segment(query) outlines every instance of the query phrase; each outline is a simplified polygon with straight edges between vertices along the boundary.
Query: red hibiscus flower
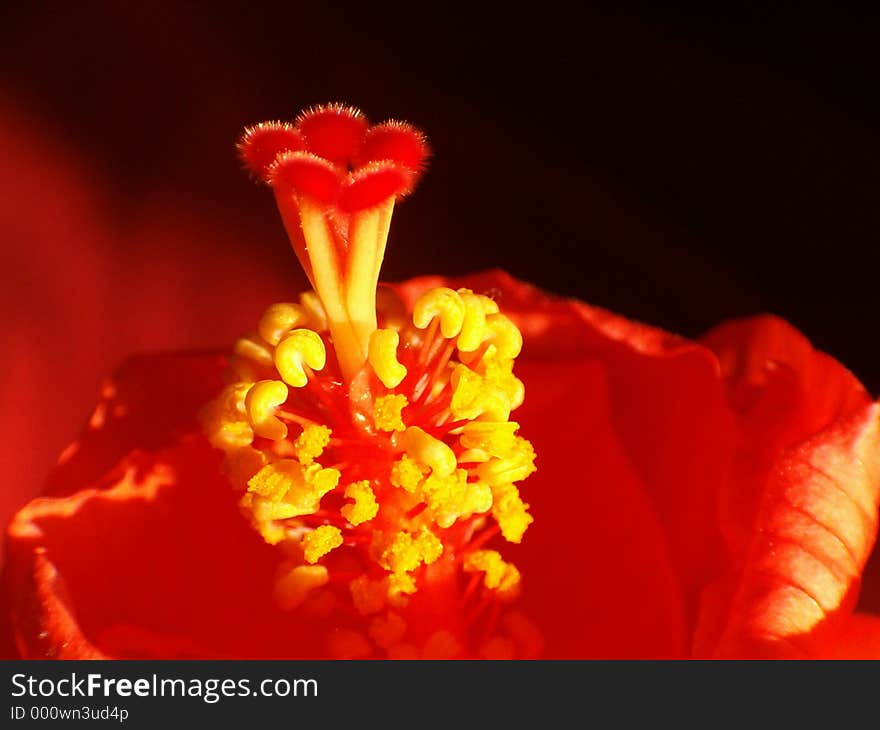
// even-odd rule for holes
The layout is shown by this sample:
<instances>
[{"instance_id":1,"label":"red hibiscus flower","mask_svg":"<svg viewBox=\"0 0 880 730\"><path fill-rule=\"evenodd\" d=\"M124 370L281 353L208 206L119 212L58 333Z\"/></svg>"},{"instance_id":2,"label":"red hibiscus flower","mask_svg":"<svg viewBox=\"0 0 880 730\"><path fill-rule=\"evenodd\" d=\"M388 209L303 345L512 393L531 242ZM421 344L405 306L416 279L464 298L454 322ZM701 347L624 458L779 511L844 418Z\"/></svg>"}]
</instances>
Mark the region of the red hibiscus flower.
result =
<instances>
[{"instance_id":1,"label":"red hibiscus flower","mask_svg":"<svg viewBox=\"0 0 880 730\"><path fill-rule=\"evenodd\" d=\"M376 281L394 201L411 188L426 152L420 134L396 122L371 128L352 110L331 106L302 116L297 125L257 126L243 139L243 154L253 172L271 182L290 238L318 295L268 308L255 333L238 340L231 358L219 352L145 356L130 360L106 383L88 429L64 454L43 495L23 508L9 526L4 591L18 650L25 657L637 657L803 657L877 655L880 633L874 618L853 614L860 578L875 538L880 497L880 409L850 373L782 321L768 317L726 324L693 343L577 302L555 298L497 271L452 281L429 276L383 291L377 303Z\"/></svg>"}]
</instances>

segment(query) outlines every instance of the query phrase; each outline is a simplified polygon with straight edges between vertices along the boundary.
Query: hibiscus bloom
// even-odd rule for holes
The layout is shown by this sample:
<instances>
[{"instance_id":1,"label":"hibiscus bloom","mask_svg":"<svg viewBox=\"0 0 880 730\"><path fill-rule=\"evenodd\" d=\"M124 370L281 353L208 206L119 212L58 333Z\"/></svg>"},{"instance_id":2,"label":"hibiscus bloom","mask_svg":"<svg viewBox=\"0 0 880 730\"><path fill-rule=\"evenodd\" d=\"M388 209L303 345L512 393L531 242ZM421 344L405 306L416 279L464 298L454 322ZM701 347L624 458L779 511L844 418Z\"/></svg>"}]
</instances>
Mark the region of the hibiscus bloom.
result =
<instances>
[{"instance_id":1,"label":"hibiscus bloom","mask_svg":"<svg viewBox=\"0 0 880 730\"><path fill-rule=\"evenodd\" d=\"M853 376L782 321L771 317L728 323L693 343L578 302L553 297L497 271L456 280L426 277L376 291L394 203L412 189L428 150L419 132L396 121L370 128L357 111L335 105L303 114L296 124L257 125L241 141L247 167L272 185L290 240L315 290L298 301L273 305L231 352L155 355L132 359L106 384L87 431L66 451L43 496L19 511L9 528L4 588L20 654L27 657L682 657L843 656L880 649L876 619L852 613L860 577L876 536L880 478L880 409Z\"/></svg>"}]
</instances>

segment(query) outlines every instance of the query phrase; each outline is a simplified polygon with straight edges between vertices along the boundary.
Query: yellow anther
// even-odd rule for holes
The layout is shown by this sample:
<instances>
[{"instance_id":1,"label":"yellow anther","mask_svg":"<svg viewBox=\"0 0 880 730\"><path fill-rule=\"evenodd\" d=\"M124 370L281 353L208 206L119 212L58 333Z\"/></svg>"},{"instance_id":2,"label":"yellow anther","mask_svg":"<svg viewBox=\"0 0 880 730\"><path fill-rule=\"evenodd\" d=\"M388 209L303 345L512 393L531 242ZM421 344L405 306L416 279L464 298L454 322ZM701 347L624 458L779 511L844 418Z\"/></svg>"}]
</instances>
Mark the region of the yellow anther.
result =
<instances>
[{"instance_id":1,"label":"yellow anther","mask_svg":"<svg viewBox=\"0 0 880 730\"><path fill-rule=\"evenodd\" d=\"M458 292L465 306L465 312L461 332L457 341L457 348L463 352L472 352L478 349L485 339L486 333L486 313L484 304L481 297L466 289L459 289Z\"/></svg>"},{"instance_id":2,"label":"yellow anther","mask_svg":"<svg viewBox=\"0 0 880 730\"><path fill-rule=\"evenodd\" d=\"M513 565L504 561L499 553L494 550L477 550L466 555L462 565L465 572L484 572L484 584L486 588L498 591L498 593L510 596L516 592L519 586L521 577L518 569Z\"/></svg>"},{"instance_id":3,"label":"yellow anther","mask_svg":"<svg viewBox=\"0 0 880 730\"><path fill-rule=\"evenodd\" d=\"M313 370L322 370L326 363L326 350L322 339L315 331L307 329L298 329L293 331L280 342L276 348L274 360L275 365L283 380L290 385L298 388L306 385L308 378L304 369L304 364Z\"/></svg>"},{"instance_id":4,"label":"yellow anther","mask_svg":"<svg viewBox=\"0 0 880 730\"><path fill-rule=\"evenodd\" d=\"M355 527L374 518L378 512L379 507L372 489L368 480L362 480L348 485L343 493L345 497L353 500L353 504L344 505L340 510L342 515Z\"/></svg>"},{"instance_id":5,"label":"yellow anther","mask_svg":"<svg viewBox=\"0 0 880 730\"><path fill-rule=\"evenodd\" d=\"M259 496L274 502L278 502L293 488L296 483L302 480L302 471L298 464L289 460L279 460L263 468L248 481L248 491Z\"/></svg>"},{"instance_id":6,"label":"yellow anther","mask_svg":"<svg viewBox=\"0 0 880 730\"><path fill-rule=\"evenodd\" d=\"M503 457L509 455L516 447L515 434L519 427L519 423L511 422L474 421L465 424L461 432L460 445L466 449L478 449L496 457Z\"/></svg>"},{"instance_id":7,"label":"yellow anther","mask_svg":"<svg viewBox=\"0 0 880 730\"><path fill-rule=\"evenodd\" d=\"M391 573L388 578L387 596L392 605L398 606L405 603L405 596L415 593L417 589L414 578L408 573Z\"/></svg>"},{"instance_id":8,"label":"yellow anther","mask_svg":"<svg viewBox=\"0 0 880 730\"><path fill-rule=\"evenodd\" d=\"M515 437L512 447L509 453L500 458L494 458L478 466L476 470L479 477L491 485L520 481L526 478L536 470L534 463L536 455L534 449L529 441L520 437Z\"/></svg>"},{"instance_id":9,"label":"yellow anther","mask_svg":"<svg viewBox=\"0 0 880 730\"><path fill-rule=\"evenodd\" d=\"M262 437L277 441L287 436L287 425L275 416L276 409L287 400L288 394L287 386L283 382L274 380L264 380L255 384L249 389L245 398L245 407L249 421L255 433Z\"/></svg>"},{"instance_id":10,"label":"yellow anther","mask_svg":"<svg viewBox=\"0 0 880 730\"><path fill-rule=\"evenodd\" d=\"M439 538L430 530L423 527L418 534L416 539L416 543L424 563L429 565L436 561L442 554L443 550L443 544Z\"/></svg>"},{"instance_id":11,"label":"yellow anther","mask_svg":"<svg viewBox=\"0 0 880 730\"><path fill-rule=\"evenodd\" d=\"M284 519L316 512L323 496L336 487L340 477L340 471L333 469L325 469L316 464L304 469L297 461L282 459L265 466L248 481L248 491L254 496L253 505L255 517L260 521L264 519ZM278 506L270 508L265 503L270 503Z\"/></svg>"},{"instance_id":12,"label":"yellow anther","mask_svg":"<svg viewBox=\"0 0 880 730\"><path fill-rule=\"evenodd\" d=\"M442 477L433 474L424 481L421 488L421 495L433 514L436 524L442 528L448 528L459 518L486 512L492 507L493 497L489 486L481 482L467 483L468 471L459 468L452 476Z\"/></svg>"},{"instance_id":13,"label":"yellow anther","mask_svg":"<svg viewBox=\"0 0 880 730\"><path fill-rule=\"evenodd\" d=\"M487 356L482 359L485 380L503 391L510 404L511 410L518 408L523 403L525 391L523 383L513 375L513 360Z\"/></svg>"},{"instance_id":14,"label":"yellow anther","mask_svg":"<svg viewBox=\"0 0 880 730\"><path fill-rule=\"evenodd\" d=\"M399 343L399 335L397 331L390 329L377 329L370 335L368 351L368 361L379 379L386 388L392 389L399 385L407 375L407 368L397 360L397 350Z\"/></svg>"},{"instance_id":15,"label":"yellow anther","mask_svg":"<svg viewBox=\"0 0 880 730\"><path fill-rule=\"evenodd\" d=\"M481 449L466 449L458 456L458 464L482 463L488 461L492 458L489 453Z\"/></svg>"},{"instance_id":16,"label":"yellow anther","mask_svg":"<svg viewBox=\"0 0 880 730\"><path fill-rule=\"evenodd\" d=\"M392 612L388 612L387 615L377 617L371 621L368 631L370 637L376 645L384 649L387 649L400 643L405 636L407 625L403 618L399 614Z\"/></svg>"},{"instance_id":17,"label":"yellow anther","mask_svg":"<svg viewBox=\"0 0 880 730\"><path fill-rule=\"evenodd\" d=\"M486 321L486 326L489 334L488 341L495 346L500 357L507 359L516 358L521 352L523 341L521 332L509 318L502 314L498 313L487 316Z\"/></svg>"},{"instance_id":18,"label":"yellow anther","mask_svg":"<svg viewBox=\"0 0 880 730\"><path fill-rule=\"evenodd\" d=\"M391 394L377 397L374 402L374 411L373 415L375 427L379 430L384 431L404 431L406 427L402 419L402 410L409 404L406 396L399 394Z\"/></svg>"},{"instance_id":19,"label":"yellow anther","mask_svg":"<svg viewBox=\"0 0 880 730\"><path fill-rule=\"evenodd\" d=\"M391 484L412 494L416 492L429 470L427 467L423 467L419 462L406 455L392 465L390 477Z\"/></svg>"},{"instance_id":20,"label":"yellow anther","mask_svg":"<svg viewBox=\"0 0 880 730\"><path fill-rule=\"evenodd\" d=\"M246 394L253 384L240 382L226 386L217 398L204 409L200 416L205 431L212 446L226 450L236 450L249 445L253 439L253 430L248 422L245 402Z\"/></svg>"},{"instance_id":21,"label":"yellow anther","mask_svg":"<svg viewBox=\"0 0 880 730\"><path fill-rule=\"evenodd\" d=\"M408 427L404 433L403 444L405 450L409 456L429 466L433 473L443 476L449 476L454 472L457 466L457 460L455 454L448 445L417 427Z\"/></svg>"},{"instance_id":22,"label":"yellow anther","mask_svg":"<svg viewBox=\"0 0 880 730\"><path fill-rule=\"evenodd\" d=\"M499 307L496 301L489 297L484 295L477 295L483 308L485 314L488 315L499 313Z\"/></svg>"},{"instance_id":23,"label":"yellow anther","mask_svg":"<svg viewBox=\"0 0 880 730\"><path fill-rule=\"evenodd\" d=\"M393 538L381 555L381 565L394 573L405 573L415 570L421 563L421 554L411 534L405 531L400 531Z\"/></svg>"},{"instance_id":24,"label":"yellow anther","mask_svg":"<svg viewBox=\"0 0 880 730\"><path fill-rule=\"evenodd\" d=\"M271 305L265 312L259 322L258 329L260 336L268 343L274 346L291 330L295 328L305 326L309 320L309 316L305 310L297 304L283 302Z\"/></svg>"},{"instance_id":25,"label":"yellow anther","mask_svg":"<svg viewBox=\"0 0 880 730\"><path fill-rule=\"evenodd\" d=\"M302 541L305 561L311 564L315 563L322 557L343 544L341 532L337 527L330 525L324 525L317 528L303 537Z\"/></svg>"},{"instance_id":26,"label":"yellow anther","mask_svg":"<svg viewBox=\"0 0 880 730\"><path fill-rule=\"evenodd\" d=\"M494 421L506 421L509 417L511 406L511 402L504 390L463 365L457 365L452 373L450 380L453 391L450 407L451 412L456 419L472 420L484 416Z\"/></svg>"},{"instance_id":27,"label":"yellow anther","mask_svg":"<svg viewBox=\"0 0 880 730\"><path fill-rule=\"evenodd\" d=\"M414 306L413 315L413 324L420 329L425 329L435 317L440 317L440 331L444 338L455 338L461 331L465 316L465 305L460 295L454 290L443 287L439 287L427 291L418 298Z\"/></svg>"},{"instance_id":28,"label":"yellow anther","mask_svg":"<svg viewBox=\"0 0 880 730\"><path fill-rule=\"evenodd\" d=\"M309 596L315 590L322 587L328 583L329 577L326 567L318 565L312 565L308 566L300 565L282 574L276 581L274 589L274 594L276 602L282 610L291 610L299 607Z\"/></svg>"},{"instance_id":29,"label":"yellow anther","mask_svg":"<svg viewBox=\"0 0 880 730\"><path fill-rule=\"evenodd\" d=\"M388 589L385 580L372 580L365 574L354 579L348 584L356 610L364 616L380 612L385 606Z\"/></svg>"},{"instance_id":30,"label":"yellow anther","mask_svg":"<svg viewBox=\"0 0 880 730\"><path fill-rule=\"evenodd\" d=\"M439 558L443 550L442 542L428 528L422 528L414 537L410 532L402 531L395 534L391 541L382 553L380 563L384 567L395 574L409 573L419 567L422 563L431 564Z\"/></svg>"},{"instance_id":31,"label":"yellow anther","mask_svg":"<svg viewBox=\"0 0 880 730\"><path fill-rule=\"evenodd\" d=\"M309 317L310 328L320 332L328 330L328 324L326 314L320 299L314 291L306 291L300 295L300 304Z\"/></svg>"},{"instance_id":32,"label":"yellow anther","mask_svg":"<svg viewBox=\"0 0 880 730\"><path fill-rule=\"evenodd\" d=\"M238 356L267 367L271 367L273 363L273 358L270 346L256 333L250 333L238 339L234 344L233 351Z\"/></svg>"},{"instance_id":33,"label":"yellow anther","mask_svg":"<svg viewBox=\"0 0 880 730\"><path fill-rule=\"evenodd\" d=\"M527 513L528 505L521 500L517 487L511 484L492 485L493 499L492 513L498 524L505 539L514 543L520 543L525 531L534 519Z\"/></svg>"},{"instance_id":34,"label":"yellow anther","mask_svg":"<svg viewBox=\"0 0 880 730\"><path fill-rule=\"evenodd\" d=\"M317 464L313 464L303 469L303 474L305 481L319 499L337 487L341 474L337 469L331 468L324 468Z\"/></svg>"},{"instance_id":35,"label":"yellow anther","mask_svg":"<svg viewBox=\"0 0 880 730\"><path fill-rule=\"evenodd\" d=\"M331 429L323 425L309 424L304 427L303 431L299 436L294 443L294 449L296 456L300 463L306 466L310 465L318 457L319 457L329 442L332 433Z\"/></svg>"},{"instance_id":36,"label":"yellow anther","mask_svg":"<svg viewBox=\"0 0 880 730\"><path fill-rule=\"evenodd\" d=\"M266 542L273 545L282 541L286 534L284 525L278 522L295 516L296 508L282 502L276 502L248 491L239 502L239 506L244 513L250 516L252 525L263 537Z\"/></svg>"}]
</instances>

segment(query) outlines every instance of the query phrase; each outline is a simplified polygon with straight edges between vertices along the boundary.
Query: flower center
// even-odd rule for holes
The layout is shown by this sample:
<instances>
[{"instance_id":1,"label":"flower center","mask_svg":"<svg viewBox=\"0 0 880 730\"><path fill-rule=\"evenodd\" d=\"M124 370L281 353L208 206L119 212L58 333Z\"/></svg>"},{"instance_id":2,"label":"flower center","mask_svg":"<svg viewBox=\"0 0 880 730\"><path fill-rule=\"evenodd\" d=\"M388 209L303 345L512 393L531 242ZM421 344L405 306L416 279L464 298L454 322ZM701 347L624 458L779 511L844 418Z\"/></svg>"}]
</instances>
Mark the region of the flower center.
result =
<instances>
[{"instance_id":1,"label":"flower center","mask_svg":"<svg viewBox=\"0 0 880 730\"><path fill-rule=\"evenodd\" d=\"M509 416L523 401L524 389L512 370L523 343L519 330L492 299L466 289L433 288L420 296L410 312L392 289L378 284L394 203L411 190L427 156L427 143L415 128L397 121L369 127L361 112L337 104L307 111L294 124L265 123L246 130L239 149L248 168L272 187L290 240L313 286L296 301L268 307L255 332L237 340L230 362L231 382L205 410L203 420L212 445L225 451L225 468L240 497L242 511L267 543L279 545L286 556L274 589L282 607L314 615L341 610L362 618L366 631L335 631L333 651L340 656L373 656L380 649L390 656L533 655L540 640L522 615L503 609L520 589L520 572L486 544L498 535L517 544L532 520L515 484L534 472L534 452Z\"/></svg>"}]
</instances>

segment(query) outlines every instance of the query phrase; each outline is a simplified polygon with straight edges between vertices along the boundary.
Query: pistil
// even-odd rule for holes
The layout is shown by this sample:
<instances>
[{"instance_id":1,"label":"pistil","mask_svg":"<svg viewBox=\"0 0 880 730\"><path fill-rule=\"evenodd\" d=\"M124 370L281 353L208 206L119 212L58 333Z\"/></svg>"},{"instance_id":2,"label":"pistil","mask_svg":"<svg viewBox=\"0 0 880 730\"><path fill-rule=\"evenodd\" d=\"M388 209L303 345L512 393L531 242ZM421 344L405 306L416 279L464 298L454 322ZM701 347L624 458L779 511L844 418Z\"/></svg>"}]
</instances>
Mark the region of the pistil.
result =
<instances>
[{"instance_id":1,"label":"pistil","mask_svg":"<svg viewBox=\"0 0 880 730\"><path fill-rule=\"evenodd\" d=\"M500 629L520 588L520 572L489 545L500 538L519 543L532 520L515 484L534 472L534 451L508 417L522 403L524 388L512 371L523 342L519 331L490 298L465 289L436 288L421 294L410 313L389 290L377 290L395 203L412 189L428 155L424 137L409 125L394 121L371 127L359 111L336 104L302 113L295 124L265 123L247 130L238 148L248 168L273 189L287 234L315 292L267 308L256 331L235 343L230 385L203 413L209 440L226 453L226 468L244 514L265 541L279 546L287 557L274 590L280 606L312 615L333 609L348 628L334 633L334 651L340 655L445 656L534 652L535 640L519 617L507 622L516 629Z\"/></svg>"}]
</instances>

